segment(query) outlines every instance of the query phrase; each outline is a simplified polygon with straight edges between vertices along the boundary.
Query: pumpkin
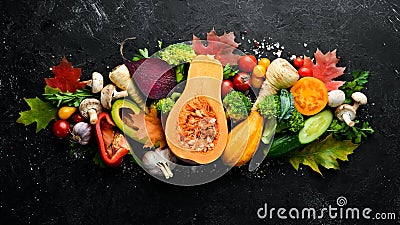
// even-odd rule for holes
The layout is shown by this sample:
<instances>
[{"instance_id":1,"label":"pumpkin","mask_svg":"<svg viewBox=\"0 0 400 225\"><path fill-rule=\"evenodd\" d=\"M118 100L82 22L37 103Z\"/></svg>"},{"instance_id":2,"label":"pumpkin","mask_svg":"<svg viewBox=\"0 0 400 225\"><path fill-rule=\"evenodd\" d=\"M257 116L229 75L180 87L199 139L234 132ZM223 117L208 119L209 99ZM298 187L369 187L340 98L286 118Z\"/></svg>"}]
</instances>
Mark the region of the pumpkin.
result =
<instances>
[{"instance_id":1,"label":"pumpkin","mask_svg":"<svg viewBox=\"0 0 400 225\"><path fill-rule=\"evenodd\" d=\"M186 86L181 95L171 110L167 119L165 127L166 140L171 151L179 158L185 161L200 164L207 164L213 162L221 156L225 148L227 141L228 131L227 122L221 98L221 87L223 76L223 67L219 61L208 56L202 55L198 55L192 61L189 68Z\"/></svg>"},{"instance_id":2,"label":"pumpkin","mask_svg":"<svg viewBox=\"0 0 400 225\"><path fill-rule=\"evenodd\" d=\"M258 147L260 138L262 134L264 119L258 111L252 111L247 119L240 123L232 129L228 136L228 143L224 153L222 157L224 163L230 166L240 166L248 162L254 155L255 151Z\"/></svg>"}]
</instances>

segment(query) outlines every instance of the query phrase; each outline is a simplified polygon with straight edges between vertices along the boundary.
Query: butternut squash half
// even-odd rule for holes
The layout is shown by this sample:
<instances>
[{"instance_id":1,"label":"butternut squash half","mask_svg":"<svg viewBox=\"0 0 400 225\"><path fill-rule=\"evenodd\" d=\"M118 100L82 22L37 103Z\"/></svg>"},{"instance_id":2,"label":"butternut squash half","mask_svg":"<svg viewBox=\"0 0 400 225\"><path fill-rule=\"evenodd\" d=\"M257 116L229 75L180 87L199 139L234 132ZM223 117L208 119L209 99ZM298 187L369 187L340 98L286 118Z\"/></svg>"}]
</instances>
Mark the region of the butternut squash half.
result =
<instances>
[{"instance_id":1,"label":"butternut squash half","mask_svg":"<svg viewBox=\"0 0 400 225\"><path fill-rule=\"evenodd\" d=\"M170 112L166 122L165 129L166 139L170 149L176 156L184 160L200 164L207 164L213 162L221 156L227 143L228 130L226 117L221 99L221 85L223 77L223 69L221 63L217 60L205 55L199 55L194 58L190 64L186 86L182 94L179 98Z\"/></svg>"}]
</instances>

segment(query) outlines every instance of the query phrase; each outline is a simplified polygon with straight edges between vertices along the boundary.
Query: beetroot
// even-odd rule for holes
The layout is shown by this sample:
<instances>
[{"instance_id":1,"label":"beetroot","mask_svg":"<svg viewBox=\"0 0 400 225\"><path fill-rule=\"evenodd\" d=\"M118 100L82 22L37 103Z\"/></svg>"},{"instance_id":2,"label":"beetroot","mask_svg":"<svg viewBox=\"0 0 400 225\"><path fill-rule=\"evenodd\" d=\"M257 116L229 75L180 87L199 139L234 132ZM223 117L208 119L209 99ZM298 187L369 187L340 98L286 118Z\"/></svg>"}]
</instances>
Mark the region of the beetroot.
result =
<instances>
[{"instance_id":1,"label":"beetroot","mask_svg":"<svg viewBox=\"0 0 400 225\"><path fill-rule=\"evenodd\" d=\"M146 96L151 99L156 99L165 98L168 94L177 84L175 72L169 64L163 60L155 58L147 58L134 62L128 60L124 60L124 63L128 68L136 84L141 91Z\"/></svg>"},{"instance_id":2,"label":"beetroot","mask_svg":"<svg viewBox=\"0 0 400 225\"><path fill-rule=\"evenodd\" d=\"M135 84L146 97L152 99L156 99L165 98L170 91L177 85L175 72L169 64L163 60L156 58L145 58L134 62L124 57L123 50L124 46L127 41L131 41L136 40L136 37L130 37L122 41L120 45L120 54L133 79Z\"/></svg>"}]
</instances>

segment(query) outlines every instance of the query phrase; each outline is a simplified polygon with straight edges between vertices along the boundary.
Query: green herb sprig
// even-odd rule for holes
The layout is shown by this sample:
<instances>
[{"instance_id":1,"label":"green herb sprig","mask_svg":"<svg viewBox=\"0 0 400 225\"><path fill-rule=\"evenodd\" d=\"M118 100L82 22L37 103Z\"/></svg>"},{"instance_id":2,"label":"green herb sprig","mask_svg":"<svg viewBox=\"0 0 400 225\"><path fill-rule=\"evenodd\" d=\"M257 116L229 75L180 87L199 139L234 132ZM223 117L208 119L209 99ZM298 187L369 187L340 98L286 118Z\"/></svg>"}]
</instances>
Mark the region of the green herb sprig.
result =
<instances>
[{"instance_id":1,"label":"green herb sprig","mask_svg":"<svg viewBox=\"0 0 400 225\"><path fill-rule=\"evenodd\" d=\"M359 91L361 91L368 82L369 72L370 71L365 71L355 70L352 74L353 79L354 80L345 82L340 88L345 94L346 98L345 103L349 104L352 100L351 97L352 93Z\"/></svg>"},{"instance_id":2,"label":"green herb sprig","mask_svg":"<svg viewBox=\"0 0 400 225\"><path fill-rule=\"evenodd\" d=\"M96 96L91 92L91 90L84 88L86 89L77 90L77 91L73 93L69 92L62 92L58 89L56 89L46 86L44 95L42 94L45 98L47 100L58 107L62 105L66 105L70 106L79 107L80 103L85 99L88 98L92 98Z\"/></svg>"},{"instance_id":3,"label":"green herb sprig","mask_svg":"<svg viewBox=\"0 0 400 225\"><path fill-rule=\"evenodd\" d=\"M138 61L145 58L149 58L149 53L147 48L143 48L145 49L139 49L138 51L139 53L134 55L134 57L133 57L132 61Z\"/></svg>"},{"instance_id":4,"label":"green herb sprig","mask_svg":"<svg viewBox=\"0 0 400 225\"><path fill-rule=\"evenodd\" d=\"M361 124L359 120L355 120L355 125L352 127L348 126L344 121L340 121L336 119L334 119L327 131L332 132L334 137L338 139L345 140L352 140L354 144L358 144L369 135L375 133L374 129L372 128L368 122L363 122L361 126Z\"/></svg>"},{"instance_id":5,"label":"green herb sprig","mask_svg":"<svg viewBox=\"0 0 400 225\"><path fill-rule=\"evenodd\" d=\"M240 70L235 70L229 63L225 65L223 69L223 78L225 79L229 79L229 77L232 77L236 75L239 71Z\"/></svg>"}]
</instances>

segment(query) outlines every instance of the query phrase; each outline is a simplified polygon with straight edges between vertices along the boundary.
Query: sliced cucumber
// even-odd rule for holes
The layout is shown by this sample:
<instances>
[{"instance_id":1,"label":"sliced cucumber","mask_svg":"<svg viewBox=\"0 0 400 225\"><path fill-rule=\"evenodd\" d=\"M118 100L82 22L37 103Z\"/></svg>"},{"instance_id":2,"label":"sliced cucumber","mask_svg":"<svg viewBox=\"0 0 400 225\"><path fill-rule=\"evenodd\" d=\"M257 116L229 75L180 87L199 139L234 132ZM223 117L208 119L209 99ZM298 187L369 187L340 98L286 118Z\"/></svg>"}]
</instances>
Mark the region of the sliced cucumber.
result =
<instances>
[{"instance_id":1,"label":"sliced cucumber","mask_svg":"<svg viewBox=\"0 0 400 225\"><path fill-rule=\"evenodd\" d=\"M325 110L309 118L305 121L304 127L300 130L299 135L299 139L300 143L304 144L309 143L315 140L323 134L329 127L333 119L333 113L329 110Z\"/></svg>"}]
</instances>

